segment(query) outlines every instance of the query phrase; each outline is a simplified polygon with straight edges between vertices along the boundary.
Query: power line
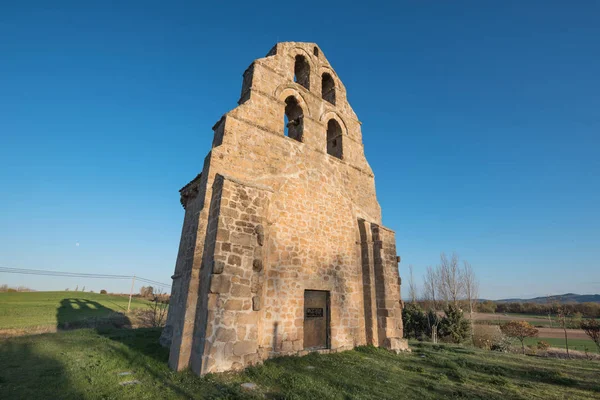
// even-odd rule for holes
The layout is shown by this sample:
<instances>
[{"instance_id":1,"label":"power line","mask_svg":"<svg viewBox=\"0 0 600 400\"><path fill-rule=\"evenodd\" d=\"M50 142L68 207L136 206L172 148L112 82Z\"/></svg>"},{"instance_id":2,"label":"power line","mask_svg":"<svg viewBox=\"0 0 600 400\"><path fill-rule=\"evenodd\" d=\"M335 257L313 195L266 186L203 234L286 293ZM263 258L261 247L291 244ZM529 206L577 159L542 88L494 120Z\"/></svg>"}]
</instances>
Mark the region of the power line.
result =
<instances>
[{"instance_id":1,"label":"power line","mask_svg":"<svg viewBox=\"0 0 600 400\"><path fill-rule=\"evenodd\" d=\"M39 275L56 276L65 276L84 277L99 278L122 279L129 279L132 277L130 276L121 275L103 274L75 273L76 272L64 272L43 270L25 269L18 268L14 268L0 267L0 272L14 273L27 274Z\"/></svg>"},{"instance_id":2,"label":"power line","mask_svg":"<svg viewBox=\"0 0 600 400\"><path fill-rule=\"evenodd\" d=\"M101 279L131 279L135 277L131 275L100 274L69 272L57 271L43 270L16 268L0 267L0 272L22 274L31 275L54 276ZM170 287L171 285L136 276L135 279L142 281L146 283L150 283L161 286Z\"/></svg>"},{"instance_id":3,"label":"power line","mask_svg":"<svg viewBox=\"0 0 600 400\"><path fill-rule=\"evenodd\" d=\"M138 280L142 281L146 283L156 284L157 285L166 286L170 287L171 286L170 284L166 284L159 282L151 280L150 280L136 276L136 280Z\"/></svg>"}]
</instances>

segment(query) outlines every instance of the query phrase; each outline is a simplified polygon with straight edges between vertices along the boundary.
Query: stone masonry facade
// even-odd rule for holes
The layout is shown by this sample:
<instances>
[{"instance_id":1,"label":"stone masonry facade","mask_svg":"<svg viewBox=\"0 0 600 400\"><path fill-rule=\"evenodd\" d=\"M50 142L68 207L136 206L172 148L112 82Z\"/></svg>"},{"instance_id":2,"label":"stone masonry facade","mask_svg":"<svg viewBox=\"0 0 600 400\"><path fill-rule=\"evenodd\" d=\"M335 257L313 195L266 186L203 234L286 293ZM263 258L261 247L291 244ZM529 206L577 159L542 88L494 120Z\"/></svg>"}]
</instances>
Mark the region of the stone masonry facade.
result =
<instances>
[{"instance_id":1,"label":"stone masonry facade","mask_svg":"<svg viewBox=\"0 0 600 400\"><path fill-rule=\"evenodd\" d=\"M185 214L166 327L160 341L170 348L169 366L177 371L190 367L197 374L241 369L278 355L305 354L316 349L305 347L305 291L327 292L327 342L316 351L327 352L347 350L359 345L371 344L397 351L407 349L403 334L399 274L394 232L382 226L380 209L375 192L374 176L364 154L360 122L347 101L345 88L318 46L312 43L280 42L263 58L255 60L243 74L242 93L237 107L223 116L215 125L213 147L205 159L202 172L179 191Z\"/></svg>"}]
</instances>

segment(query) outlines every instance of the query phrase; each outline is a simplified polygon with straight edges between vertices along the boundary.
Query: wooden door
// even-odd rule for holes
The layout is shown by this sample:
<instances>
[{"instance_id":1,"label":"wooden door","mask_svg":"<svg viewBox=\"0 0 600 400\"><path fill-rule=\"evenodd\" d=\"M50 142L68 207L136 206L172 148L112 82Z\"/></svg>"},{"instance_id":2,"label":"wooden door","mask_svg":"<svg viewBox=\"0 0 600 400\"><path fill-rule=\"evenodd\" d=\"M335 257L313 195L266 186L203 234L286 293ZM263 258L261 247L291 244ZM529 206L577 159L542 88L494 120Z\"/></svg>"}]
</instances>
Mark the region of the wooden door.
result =
<instances>
[{"instance_id":1,"label":"wooden door","mask_svg":"<svg viewBox=\"0 0 600 400\"><path fill-rule=\"evenodd\" d=\"M304 301L304 349L310 349L329 348L329 292L325 291L305 290Z\"/></svg>"}]
</instances>

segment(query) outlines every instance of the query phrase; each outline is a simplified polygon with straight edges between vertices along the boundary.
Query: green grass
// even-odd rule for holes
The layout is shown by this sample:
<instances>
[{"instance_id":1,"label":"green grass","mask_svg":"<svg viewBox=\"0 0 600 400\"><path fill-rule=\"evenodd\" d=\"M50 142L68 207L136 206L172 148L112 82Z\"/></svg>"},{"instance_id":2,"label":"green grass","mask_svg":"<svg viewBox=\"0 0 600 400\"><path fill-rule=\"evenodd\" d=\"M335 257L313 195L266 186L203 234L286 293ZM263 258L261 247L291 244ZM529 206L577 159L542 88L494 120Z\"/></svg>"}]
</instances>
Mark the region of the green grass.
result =
<instances>
[{"instance_id":1,"label":"green grass","mask_svg":"<svg viewBox=\"0 0 600 400\"><path fill-rule=\"evenodd\" d=\"M544 319L547 321L548 318L547 315L534 314L518 313L498 313L496 314L509 316L515 318L513 319L527 318Z\"/></svg>"},{"instance_id":2,"label":"green grass","mask_svg":"<svg viewBox=\"0 0 600 400\"><path fill-rule=\"evenodd\" d=\"M263 366L252 367L241 373L216 374L200 378L187 371L179 373L169 370L166 363L169 352L156 344L160 333L158 329L109 330L99 333L89 328L41 335L10 338L0 341L0 398L4 400L57 398L64 399L211 399L224 398L233 399L256 398L287 399L437 399L445 398L494 399L596 399L600 397L599 361L561 360L491 352L448 345L434 345L426 343L412 343L413 353L399 355L372 347L364 347L351 351L328 355L311 354L305 357L283 357L267 361ZM258 390L245 393L239 385L246 382L258 384ZM123 387L118 383L138 379L140 384ZM124 371L132 375L119 376Z\"/></svg>"},{"instance_id":3,"label":"green grass","mask_svg":"<svg viewBox=\"0 0 600 400\"><path fill-rule=\"evenodd\" d=\"M594 342L590 339L569 339L568 341L570 350L585 351L585 347L587 346L589 353L597 353L597 348ZM564 348L566 347L564 338L550 338L536 337L534 338L526 338L524 342L526 346L527 345L536 345L538 341L545 341L549 343L551 347Z\"/></svg>"},{"instance_id":4,"label":"green grass","mask_svg":"<svg viewBox=\"0 0 600 400\"><path fill-rule=\"evenodd\" d=\"M80 321L92 318L105 318L116 312L123 312L127 310L128 296L103 295L94 293L76 292L13 292L11 293L0 293L0 329L21 329L35 327L71 325ZM146 306L147 302L141 299L133 298L131 305L132 309Z\"/></svg>"}]
</instances>

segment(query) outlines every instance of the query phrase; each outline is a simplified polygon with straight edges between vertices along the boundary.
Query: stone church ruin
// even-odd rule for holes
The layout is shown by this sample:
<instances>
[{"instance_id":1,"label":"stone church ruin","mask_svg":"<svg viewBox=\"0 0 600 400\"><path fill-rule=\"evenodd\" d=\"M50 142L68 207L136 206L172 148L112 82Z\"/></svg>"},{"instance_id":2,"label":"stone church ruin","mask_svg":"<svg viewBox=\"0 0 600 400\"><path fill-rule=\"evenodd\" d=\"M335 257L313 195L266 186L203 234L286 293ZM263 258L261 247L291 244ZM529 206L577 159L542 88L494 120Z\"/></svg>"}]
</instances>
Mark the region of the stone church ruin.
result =
<instances>
[{"instance_id":1,"label":"stone church ruin","mask_svg":"<svg viewBox=\"0 0 600 400\"><path fill-rule=\"evenodd\" d=\"M160 342L170 347L169 366L177 371L189 367L198 374L240 369L274 356L348 350L359 345L371 344L397 351L405 349L401 313L400 282L394 232L382 226L380 207L376 197L373 173L364 155L360 122L346 99L346 89L318 46L312 43L280 42L263 58L255 60L244 73L239 106L226 114L215 124L213 146L205 159L202 172L179 191L185 214L166 327Z\"/></svg>"}]
</instances>

